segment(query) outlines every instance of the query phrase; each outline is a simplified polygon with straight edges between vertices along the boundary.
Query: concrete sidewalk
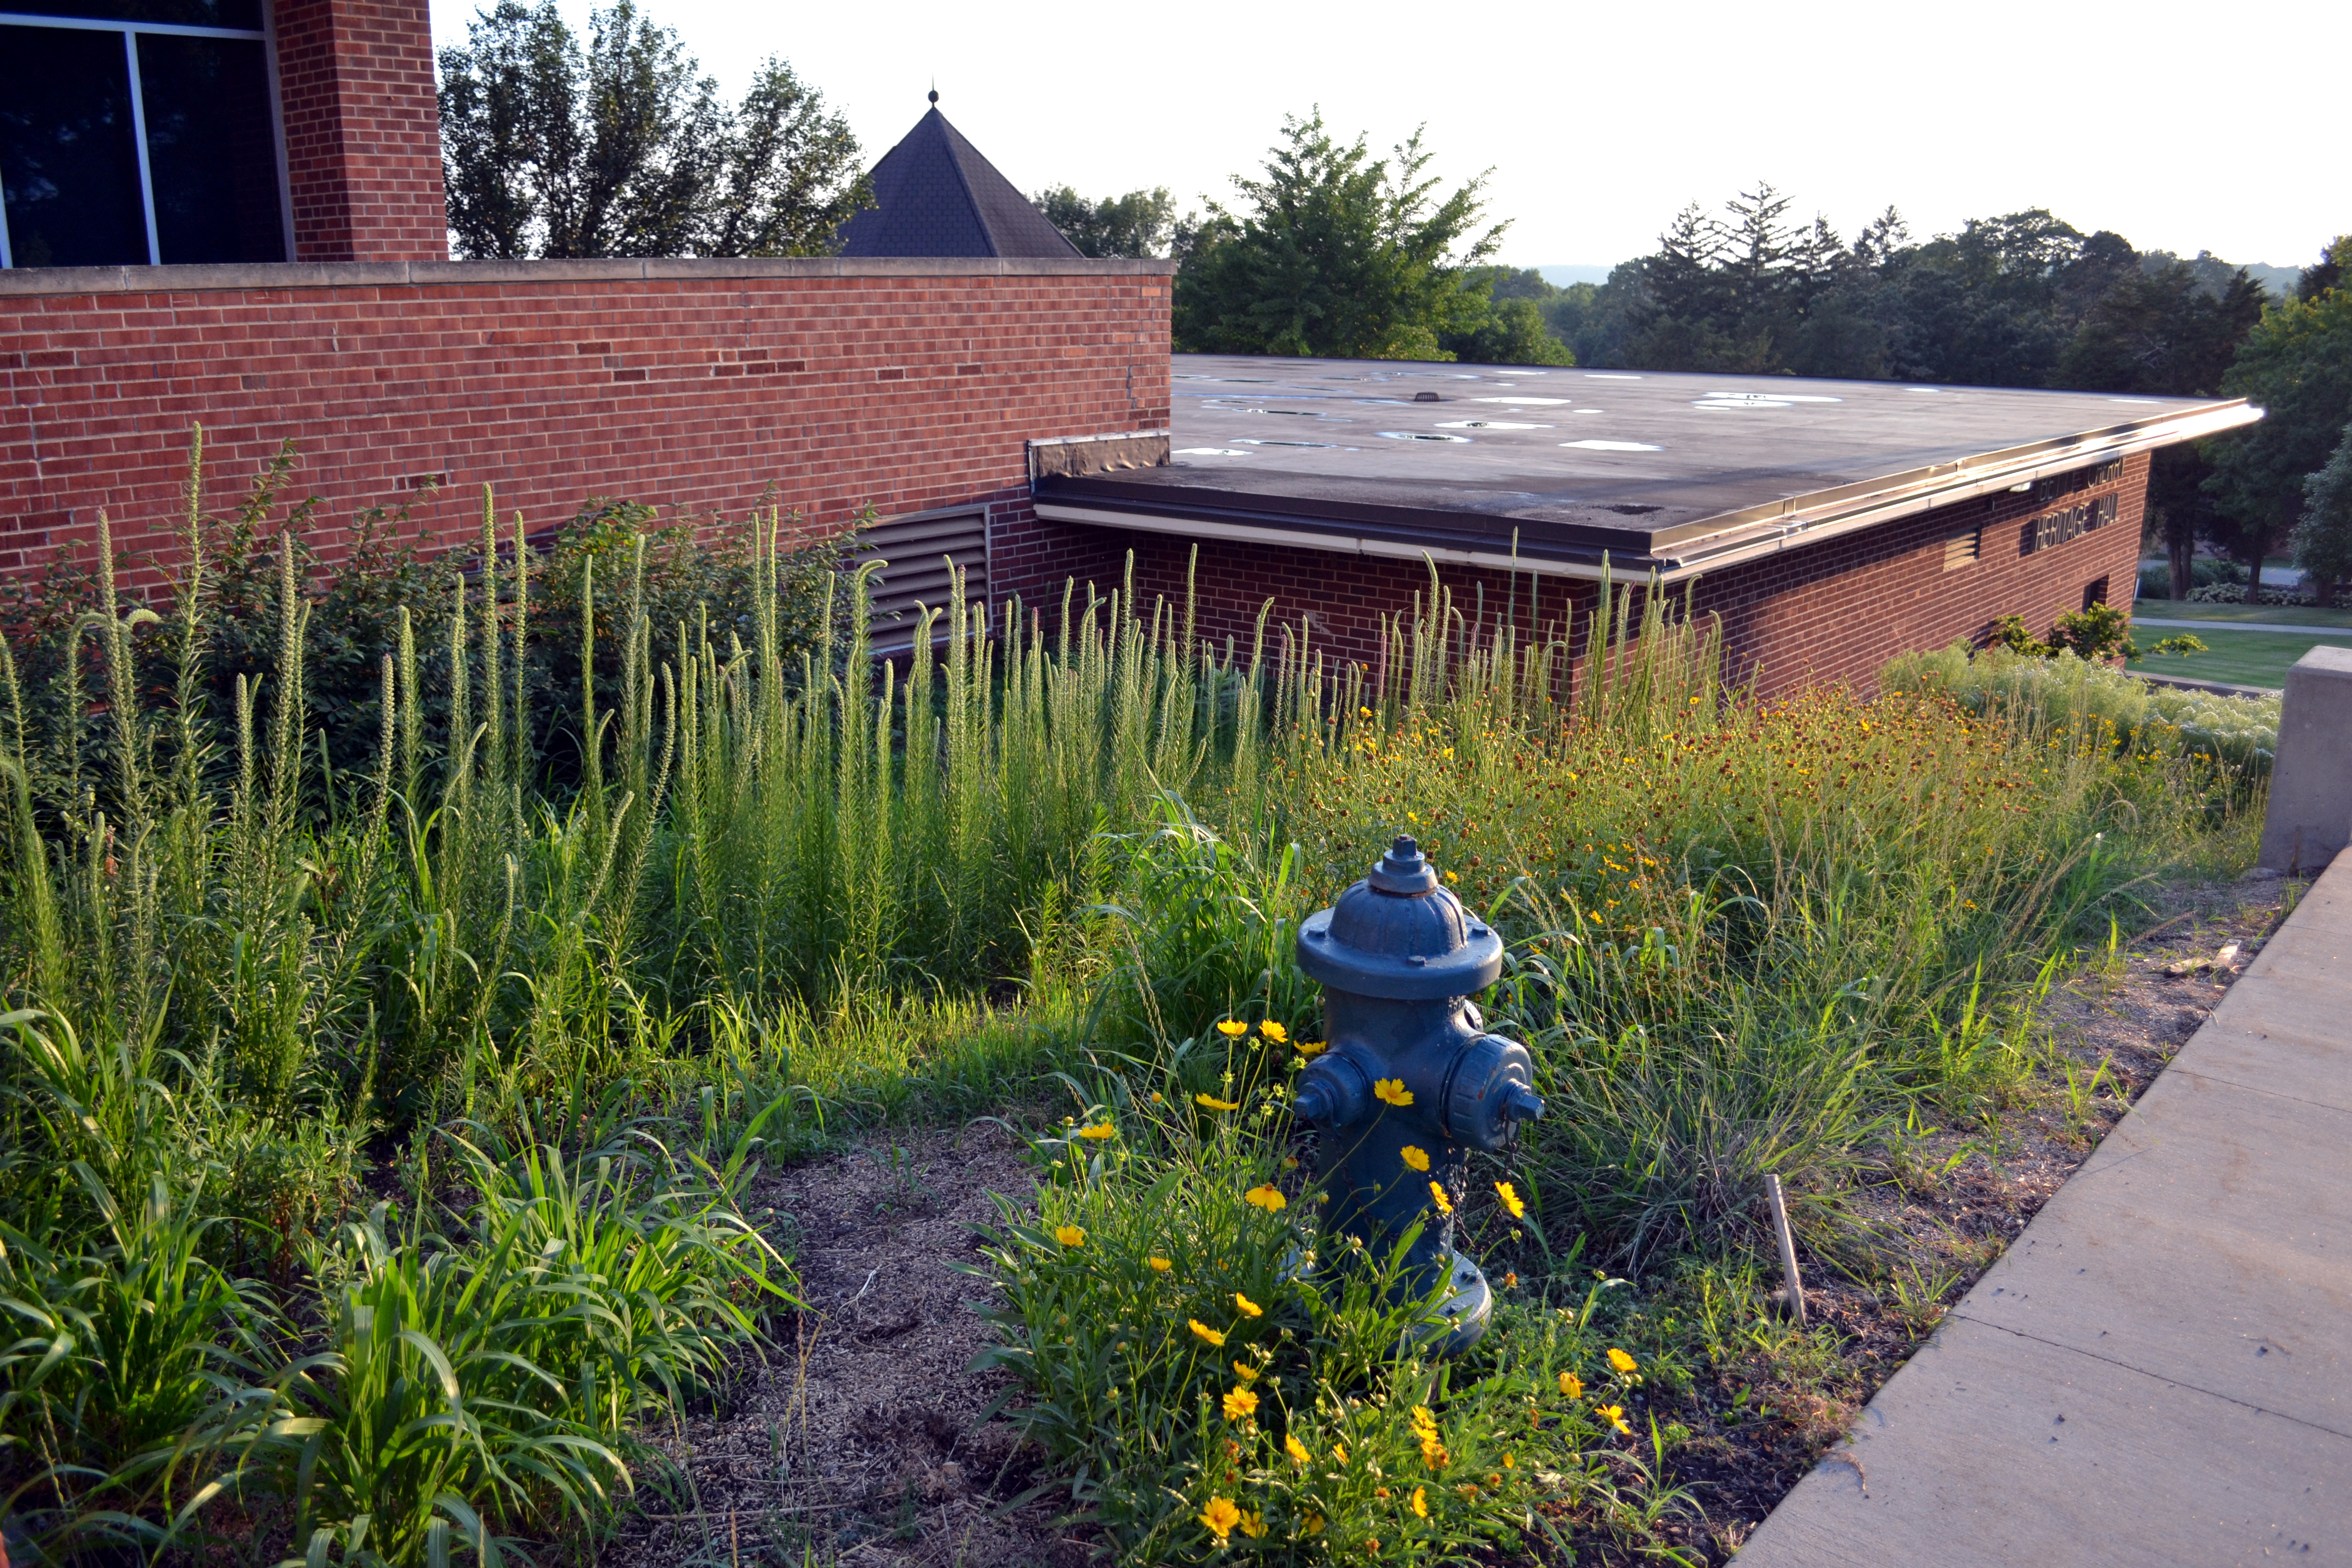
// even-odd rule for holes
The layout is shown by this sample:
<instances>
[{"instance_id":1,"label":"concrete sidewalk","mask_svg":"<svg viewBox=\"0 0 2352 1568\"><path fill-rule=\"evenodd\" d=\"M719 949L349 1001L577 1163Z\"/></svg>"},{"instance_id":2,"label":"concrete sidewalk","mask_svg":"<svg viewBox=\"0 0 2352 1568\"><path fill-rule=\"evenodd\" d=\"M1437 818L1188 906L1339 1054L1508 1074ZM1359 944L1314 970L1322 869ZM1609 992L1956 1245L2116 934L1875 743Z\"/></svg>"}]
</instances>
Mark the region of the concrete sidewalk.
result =
<instances>
[{"instance_id":1,"label":"concrete sidewalk","mask_svg":"<svg viewBox=\"0 0 2352 1568\"><path fill-rule=\"evenodd\" d=\"M2352 1563L2352 852L2339 857L2138 1103L1865 1410L1851 1439L1800 1482L1738 1554L1739 1568L1967 1568L1971 1565Z\"/></svg>"}]
</instances>

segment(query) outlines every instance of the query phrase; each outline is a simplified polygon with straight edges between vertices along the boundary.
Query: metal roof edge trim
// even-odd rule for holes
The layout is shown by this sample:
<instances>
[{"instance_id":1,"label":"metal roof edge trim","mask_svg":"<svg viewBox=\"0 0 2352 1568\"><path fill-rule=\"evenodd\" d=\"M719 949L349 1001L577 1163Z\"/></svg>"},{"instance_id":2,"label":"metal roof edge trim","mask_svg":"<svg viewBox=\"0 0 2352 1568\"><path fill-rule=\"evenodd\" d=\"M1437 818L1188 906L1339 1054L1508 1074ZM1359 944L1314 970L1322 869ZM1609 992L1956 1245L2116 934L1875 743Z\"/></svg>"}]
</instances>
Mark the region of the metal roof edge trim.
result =
<instances>
[{"instance_id":1,"label":"metal roof edge trim","mask_svg":"<svg viewBox=\"0 0 2352 1568\"><path fill-rule=\"evenodd\" d=\"M1371 538L1344 533L1277 529L1255 524L1238 524L1145 511L1117 510L1057 502L1040 497L1033 501L1033 510L1040 518L1197 538L1213 538L1317 550L1328 552L1414 560L1430 559L1444 563L1595 581L1607 577L1622 582L1645 582L1652 574L1651 557L1634 556L1643 564L1633 571L1612 564L1605 574L1600 564Z\"/></svg>"},{"instance_id":2,"label":"metal roof edge trim","mask_svg":"<svg viewBox=\"0 0 2352 1568\"><path fill-rule=\"evenodd\" d=\"M0 298L97 294L479 285L584 281L636 282L876 278L1172 277L1177 263L1157 258L750 258L549 259L520 261L305 262L28 268L0 268Z\"/></svg>"},{"instance_id":3,"label":"metal roof edge trim","mask_svg":"<svg viewBox=\"0 0 2352 1568\"><path fill-rule=\"evenodd\" d=\"M1085 444L1092 442L1173 437L1171 428L1158 428L1109 432L1079 436L1030 438L1025 445L1031 447L1053 447Z\"/></svg>"},{"instance_id":4,"label":"metal roof edge trim","mask_svg":"<svg viewBox=\"0 0 2352 1568\"><path fill-rule=\"evenodd\" d=\"M2016 487L2041 478L2195 439L2257 422L2264 413L2241 398L2197 409L2010 448L1821 493L1827 504L1807 505L1808 497L1791 498L1776 508L1751 508L1684 526L1708 529L1683 551L1654 542L1654 550L1673 578L1739 562Z\"/></svg>"}]
</instances>

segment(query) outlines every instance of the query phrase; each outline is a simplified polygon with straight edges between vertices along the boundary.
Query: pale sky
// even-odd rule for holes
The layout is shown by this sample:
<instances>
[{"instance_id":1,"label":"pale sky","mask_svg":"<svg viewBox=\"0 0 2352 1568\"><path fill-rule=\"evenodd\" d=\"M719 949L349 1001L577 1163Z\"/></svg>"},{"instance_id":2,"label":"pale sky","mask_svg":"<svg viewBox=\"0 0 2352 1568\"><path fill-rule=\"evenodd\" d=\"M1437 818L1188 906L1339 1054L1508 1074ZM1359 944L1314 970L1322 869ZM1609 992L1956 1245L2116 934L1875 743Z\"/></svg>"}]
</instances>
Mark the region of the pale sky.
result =
<instances>
[{"instance_id":1,"label":"pale sky","mask_svg":"<svg viewBox=\"0 0 2352 1568\"><path fill-rule=\"evenodd\" d=\"M1625 5L1610 7L1357 4L1162 6L1092 3L769 6L735 0L640 0L734 96L761 58L781 53L848 119L872 161L919 119L935 78L948 118L1022 190L1066 182L1093 196L1164 184L1188 205L1231 196L1230 174L1257 168L1285 114L1320 105L1328 123L1384 151L1423 122L1440 172L1455 178L1492 167L1490 217L1512 220L1500 254L1512 264L1609 264L1647 251L1672 214L1694 198L1711 207L1761 177L1796 196L1795 214L1824 213L1844 236L1892 202L1922 237L1973 217L2043 205L2083 230L2115 228L2142 249L2210 250L2232 261L2304 266L2352 221L2352 187L2340 163L2352 5L2292 0L2251 8L2096 5L2068 0L1932 6L1827 3ZM436 40L461 41L474 3L433 0ZM567 15L584 24L587 0L562 0Z\"/></svg>"}]
</instances>

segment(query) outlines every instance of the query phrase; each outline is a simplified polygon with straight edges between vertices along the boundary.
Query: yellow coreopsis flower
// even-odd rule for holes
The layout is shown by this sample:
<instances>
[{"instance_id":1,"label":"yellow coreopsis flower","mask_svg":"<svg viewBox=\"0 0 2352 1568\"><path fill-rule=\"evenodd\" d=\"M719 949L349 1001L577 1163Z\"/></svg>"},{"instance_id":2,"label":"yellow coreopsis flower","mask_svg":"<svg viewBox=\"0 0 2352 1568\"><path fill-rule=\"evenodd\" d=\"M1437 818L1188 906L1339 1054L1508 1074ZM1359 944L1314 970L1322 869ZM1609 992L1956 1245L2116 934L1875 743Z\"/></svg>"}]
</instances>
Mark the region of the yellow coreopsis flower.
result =
<instances>
[{"instance_id":1,"label":"yellow coreopsis flower","mask_svg":"<svg viewBox=\"0 0 2352 1568\"><path fill-rule=\"evenodd\" d=\"M1416 1487L1412 1495L1411 1505L1415 1515L1423 1519L1428 1518L1429 1514L1426 1500L1425 1487Z\"/></svg>"},{"instance_id":2,"label":"yellow coreopsis flower","mask_svg":"<svg viewBox=\"0 0 2352 1568\"><path fill-rule=\"evenodd\" d=\"M1054 1235L1062 1247L1071 1248L1082 1247L1086 1241L1087 1233L1083 1227L1074 1225L1063 1225L1055 1228Z\"/></svg>"},{"instance_id":3,"label":"yellow coreopsis flower","mask_svg":"<svg viewBox=\"0 0 2352 1568\"><path fill-rule=\"evenodd\" d=\"M1333 1458L1339 1464L1345 1466L1349 1460L1348 1452L1343 1443L1334 1442L1332 1448Z\"/></svg>"},{"instance_id":4,"label":"yellow coreopsis flower","mask_svg":"<svg viewBox=\"0 0 2352 1568\"><path fill-rule=\"evenodd\" d=\"M1625 1420L1622 1406L1611 1405L1597 1407L1597 1413L1611 1424L1619 1434L1629 1436L1633 1436L1633 1429Z\"/></svg>"},{"instance_id":5,"label":"yellow coreopsis flower","mask_svg":"<svg viewBox=\"0 0 2352 1568\"><path fill-rule=\"evenodd\" d=\"M1401 1079L1381 1079L1375 1081L1374 1097L1387 1104L1401 1108L1412 1106L1414 1099L1412 1093L1403 1086Z\"/></svg>"},{"instance_id":6,"label":"yellow coreopsis flower","mask_svg":"<svg viewBox=\"0 0 2352 1568\"><path fill-rule=\"evenodd\" d=\"M1309 1511L1304 1515L1302 1529L1304 1534L1310 1537L1319 1534L1325 1527L1326 1521L1318 1512Z\"/></svg>"},{"instance_id":7,"label":"yellow coreopsis flower","mask_svg":"<svg viewBox=\"0 0 2352 1568\"><path fill-rule=\"evenodd\" d=\"M1278 1044L1289 1043L1286 1026L1271 1019L1260 1023L1259 1029L1263 1037Z\"/></svg>"},{"instance_id":8,"label":"yellow coreopsis flower","mask_svg":"<svg viewBox=\"0 0 2352 1568\"><path fill-rule=\"evenodd\" d=\"M1174 1266L1172 1260L1165 1257L1152 1256L1147 1259L1149 1265L1155 1272L1165 1273L1171 1271Z\"/></svg>"},{"instance_id":9,"label":"yellow coreopsis flower","mask_svg":"<svg viewBox=\"0 0 2352 1568\"><path fill-rule=\"evenodd\" d=\"M1244 1535L1254 1539L1263 1538L1267 1533L1262 1511L1250 1511L1243 1513L1237 1522L1239 1528Z\"/></svg>"},{"instance_id":10,"label":"yellow coreopsis flower","mask_svg":"<svg viewBox=\"0 0 2352 1568\"><path fill-rule=\"evenodd\" d=\"M1221 1542L1224 1542L1234 1526L1240 1522L1241 1513L1235 1504L1229 1500L1213 1496L1198 1518Z\"/></svg>"},{"instance_id":11,"label":"yellow coreopsis flower","mask_svg":"<svg viewBox=\"0 0 2352 1568\"><path fill-rule=\"evenodd\" d=\"M1220 1021L1216 1026L1217 1031L1229 1038L1237 1038L1248 1033L1248 1026L1244 1023L1235 1020Z\"/></svg>"},{"instance_id":12,"label":"yellow coreopsis flower","mask_svg":"<svg viewBox=\"0 0 2352 1568\"><path fill-rule=\"evenodd\" d=\"M1222 1112L1231 1112L1239 1109L1238 1102L1228 1101L1218 1099L1205 1092L1196 1093L1195 1100L1196 1103L1210 1110Z\"/></svg>"},{"instance_id":13,"label":"yellow coreopsis flower","mask_svg":"<svg viewBox=\"0 0 2352 1568\"><path fill-rule=\"evenodd\" d=\"M1294 1048L1303 1055L1311 1057L1323 1051L1326 1047L1325 1042L1316 1041L1293 1041Z\"/></svg>"},{"instance_id":14,"label":"yellow coreopsis flower","mask_svg":"<svg viewBox=\"0 0 2352 1568\"><path fill-rule=\"evenodd\" d=\"M1404 1163L1415 1172L1426 1172L1430 1169L1431 1162L1429 1155L1417 1146L1408 1144L1402 1147L1400 1153Z\"/></svg>"},{"instance_id":15,"label":"yellow coreopsis flower","mask_svg":"<svg viewBox=\"0 0 2352 1568\"><path fill-rule=\"evenodd\" d=\"M1496 1182L1496 1189L1502 1204L1514 1219L1524 1219L1525 1210L1523 1202L1516 1193L1513 1184L1507 1182Z\"/></svg>"},{"instance_id":16,"label":"yellow coreopsis flower","mask_svg":"<svg viewBox=\"0 0 2352 1568\"><path fill-rule=\"evenodd\" d=\"M1246 1317L1255 1318L1263 1315L1263 1309L1241 1292L1234 1292L1234 1300L1237 1310Z\"/></svg>"},{"instance_id":17,"label":"yellow coreopsis flower","mask_svg":"<svg viewBox=\"0 0 2352 1568\"><path fill-rule=\"evenodd\" d=\"M1278 1188L1271 1184L1261 1184L1247 1191L1244 1195L1245 1201L1270 1213L1279 1212L1286 1206L1286 1197Z\"/></svg>"},{"instance_id":18,"label":"yellow coreopsis flower","mask_svg":"<svg viewBox=\"0 0 2352 1568\"><path fill-rule=\"evenodd\" d=\"M1260 1370L1238 1360L1233 1363L1234 1373L1244 1384L1254 1382L1261 1373Z\"/></svg>"},{"instance_id":19,"label":"yellow coreopsis flower","mask_svg":"<svg viewBox=\"0 0 2352 1568\"><path fill-rule=\"evenodd\" d=\"M1433 1180L1429 1185L1433 1203L1442 1215L1450 1215L1453 1212L1453 1205L1449 1196L1443 1186Z\"/></svg>"},{"instance_id":20,"label":"yellow coreopsis flower","mask_svg":"<svg viewBox=\"0 0 2352 1568\"><path fill-rule=\"evenodd\" d=\"M1607 1358L1613 1368L1620 1373L1631 1373L1638 1370L1638 1364L1634 1358L1621 1349L1611 1347L1607 1352Z\"/></svg>"},{"instance_id":21,"label":"yellow coreopsis flower","mask_svg":"<svg viewBox=\"0 0 2352 1568\"><path fill-rule=\"evenodd\" d=\"M1286 1451L1294 1463L1303 1467L1311 1462L1312 1455L1306 1446L1294 1435L1286 1435L1285 1441Z\"/></svg>"},{"instance_id":22,"label":"yellow coreopsis flower","mask_svg":"<svg viewBox=\"0 0 2352 1568\"><path fill-rule=\"evenodd\" d=\"M1566 1398L1578 1399L1581 1397L1583 1386L1580 1378L1571 1373L1563 1371L1558 1376L1559 1391Z\"/></svg>"},{"instance_id":23,"label":"yellow coreopsis flower","mask_svg":"<svg viewBox=\"0 0 2352 1568\"><path fill-rule=\"evenodd\" d=\"M1095 1141L1108 1140L1116 1134L1116 1127L1109 1123L1098 1123L1076 1129L1076 1136Z\"/></svg>"},{"instance_id":24,"label":"yellow coreopsis flower","mask_svg":"<svg viewBox=\"0 0 2352 1568\"><path fill-rule=\"evenodd\" d=\"M1227 1392L1223 1397L1223 1407L1225 1417L1230 1421L1238 1423L1252 1417L1259 1403L1258 1396L1248 1389L1237 1387Z\"/></svg>"},{"instance_id":25,"label":"yellow coreopsis flower","mask_svg":"<svg viewBox=\"0 0 2352 1568\"><path fill-rule=\"evenodd\" d=\"M1213 1347L1222 1348L1225 1342L1225 1336L1223 1331L1209 1327L1196 1319L1189 1319L1189 1326L1193 1333Z\"/></svg>"}]
</instances>

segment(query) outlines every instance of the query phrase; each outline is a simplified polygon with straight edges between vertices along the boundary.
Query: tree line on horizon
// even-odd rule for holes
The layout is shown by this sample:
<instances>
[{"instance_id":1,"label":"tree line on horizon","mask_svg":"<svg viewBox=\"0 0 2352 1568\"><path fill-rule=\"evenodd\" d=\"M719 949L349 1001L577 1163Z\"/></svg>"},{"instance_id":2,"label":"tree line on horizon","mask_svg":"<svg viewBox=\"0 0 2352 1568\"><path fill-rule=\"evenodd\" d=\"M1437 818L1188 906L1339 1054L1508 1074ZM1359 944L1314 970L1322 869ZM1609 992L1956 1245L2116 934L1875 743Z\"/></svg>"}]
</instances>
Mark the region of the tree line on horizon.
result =
<instances>
[{"instance_id":1,"label":"tree line on horizon","mask_svg":"<svg viewBox=\"0 0 2352 1568\"><path fill-rule=\"evenodd\" d=\"M1418 135L1385 161L1339 139L1316 116L1287 121L1258 178L1235 177L1240 204L1181 219L1165 187L1092 203L1063 185L1037 201L1087 255L1174 255L1180 261L1173 324L1178 351L1417 359L2094 391L2121 395L2248 398L2267 411L2256 426L2155 454L2147 536L2168 554L2175 597L2188 594L2200 542L2245 562L2255 583L2264 558L2284 544L2330 596L2352 575L2352 239L2338 236L2281 300L2242 268L2212 257L2138 250L2115 231L2083 232L2042 208L1967 221L1957 233L1916 239L1893 206L1846 241L1824 219L1793 220L1790 198L1764 183L1732 198L1718 217L1692 204L1674 216L1653 252L1615 267L1605 282L1553 286L1537 271L1491 262L1506 224L1481 228L1483 175L1441 195Z\"/></svg>"},{"instance_id":2,"label":"tree line on horizon","mask_svg":"<svg viewBox=\"0 0 2352 1568\"><path fill-rule=\"evenodd\" d=\"M2251 429L2158 453L2151 478L2149 532L2172 560L2175 594L2184 593L2200 542L2258 567L2283 542L2326 585L2352 580L2352 236L2334 239L2285 300L2273 300L2243 267L2137 248L2111 230L2083 231L2040 207L1967 221L1956 233L1914 237L1894 206L1850 237L1792 216L1791 198L1762 183L1710 214L1694 202L1671 218L1653 252L1618 265L1604 282L1560 286L1493 260L1509 223L1487 221L1485 174L1445 189L1420 132L1381 158L1310 114L1286 120L1259 172L1234 176L1234 197L1184 214L1165 186L1093 199L1063 184L1032 198L1084 255L1173 257L1179 263L1171 328L1178 351L1537 364L2084 390L2150 396L2245 395L2267 410ZM763 62L740 104L729 105L677 37L624 0L593 13L583 37L547 0L494 0L437 61L452 248L462 258L824 255L848 217L873 202L863 153L845 121L780 58Z\"/></svg>"}]
</instances>

